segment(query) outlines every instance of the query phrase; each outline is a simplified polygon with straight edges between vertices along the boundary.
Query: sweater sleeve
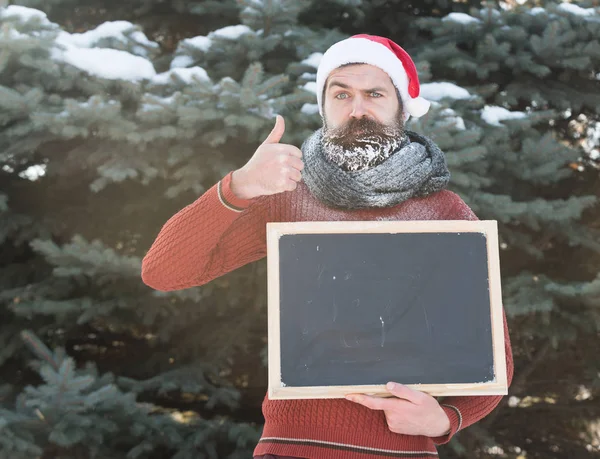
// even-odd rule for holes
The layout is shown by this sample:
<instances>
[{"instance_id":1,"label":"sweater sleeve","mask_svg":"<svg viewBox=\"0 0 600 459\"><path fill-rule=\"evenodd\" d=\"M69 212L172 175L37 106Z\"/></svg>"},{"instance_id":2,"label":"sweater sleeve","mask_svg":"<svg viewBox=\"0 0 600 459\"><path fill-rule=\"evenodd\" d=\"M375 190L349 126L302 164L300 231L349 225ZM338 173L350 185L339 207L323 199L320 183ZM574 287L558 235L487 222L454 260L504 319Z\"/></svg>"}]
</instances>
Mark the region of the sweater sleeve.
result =
<instances>
[{"instance_id":1,"label":"sweater sleeve","mask_svg":"<svg viewBox=\"0 0 600 459\"><path fill-rule=\"evenodd\" d=\"M493 411L502 400L503 396L453 396L444 399L441 405L450 420L451 428L449 433L443 436L431 438L436 445L446 444L460 430L465 428L475 423L483 418ZM503 323L504 331L507 380L509 387L512 381L514 369L512 351L506 317L503 309ZM456 196L457 202L450 212L449 219L479 220L473 212L458 196Z\"/></svg>"},{"instance_id":2,"label":"sweater sleeve","mask_svg":"<svg viewBox=\"0 0 600 459\"><path fill-rule=\"evenodd\" d=\"M182 209L174 215L165 223L142 261L142 279L145 284L157 290L166 291L178 290L203 285L220 276L246 264L266 256L266 225L268 218L269 200L265 197L249 200L241 199L234 195L230 187L232 172L231 172L195 201Z\"/></svg>"}]
</instances>

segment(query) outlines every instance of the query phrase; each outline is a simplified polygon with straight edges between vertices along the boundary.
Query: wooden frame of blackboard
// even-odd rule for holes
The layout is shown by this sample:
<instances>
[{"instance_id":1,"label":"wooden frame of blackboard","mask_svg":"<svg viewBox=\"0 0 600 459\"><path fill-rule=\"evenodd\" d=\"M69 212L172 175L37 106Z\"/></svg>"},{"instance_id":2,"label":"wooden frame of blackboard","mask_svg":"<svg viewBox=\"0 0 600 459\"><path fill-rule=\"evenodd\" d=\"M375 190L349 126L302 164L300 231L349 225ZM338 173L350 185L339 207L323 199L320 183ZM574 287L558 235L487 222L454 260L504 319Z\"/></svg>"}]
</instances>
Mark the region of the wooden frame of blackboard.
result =
<instances>
[{"instance_id":1,"label":"wooden frame of blackboard","mask_svg":"<svg viewBox=\"0 0 600 459\"><path fill-rule=\"evenodd\" d=\"M281 379L280 314L279 302L280 296L279 273L279 240L283 235L292 234L395 233L458 233L473 232L482 233L486 236L489 283L491 323L494 370L494 381L480 383L442 384L416 384L407 386L434 396L469 395L506 395L508 390L505 357L504 336L497 221L472 221L441 220L443 221L379 221L325 222L279 222L267 223L268 308L268 395L270 399L341 398L350 393L363 393L373 395L390 396L384 385L363 385L292 387L283 384Z\"/></svg>"}]
</instances>

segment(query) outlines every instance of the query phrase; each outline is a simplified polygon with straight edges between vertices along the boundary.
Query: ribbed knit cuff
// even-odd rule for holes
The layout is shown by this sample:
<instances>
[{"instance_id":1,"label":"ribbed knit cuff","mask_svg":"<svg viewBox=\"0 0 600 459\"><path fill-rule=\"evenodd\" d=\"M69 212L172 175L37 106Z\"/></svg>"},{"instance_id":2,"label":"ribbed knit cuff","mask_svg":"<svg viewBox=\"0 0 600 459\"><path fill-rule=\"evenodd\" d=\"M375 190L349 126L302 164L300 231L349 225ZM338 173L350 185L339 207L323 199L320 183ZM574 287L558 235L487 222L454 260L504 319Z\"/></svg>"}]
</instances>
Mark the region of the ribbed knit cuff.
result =
<instances>
[{"instance_id":1,"label":"ribbed knit cuff","mask_svg":"<svg viewBox=\"0 0 600 459\"><path fill-rule=\"evenodd\" d=\"M432 441L437 445L448 443L450 440L462 426L462 416L458 408L452 405L441 404L442 408L448 417L450 421L451 426L450 431L448 434L441 436L432 438Z\"/></svg>"},{"instance_id":2,"label":"ribbed knit cuff","mask_svg":"<svg viewBox=\"0 0 600 459\"><path fill-rule=\"evenodd\" d=\"M236 196L231 189L231 182L233 171L227 174L217 185L217 190L219 199L226 208L235 212L241 212L248 208L255 200L250 200L242 199Z\"/></svg>"}]
</instances>

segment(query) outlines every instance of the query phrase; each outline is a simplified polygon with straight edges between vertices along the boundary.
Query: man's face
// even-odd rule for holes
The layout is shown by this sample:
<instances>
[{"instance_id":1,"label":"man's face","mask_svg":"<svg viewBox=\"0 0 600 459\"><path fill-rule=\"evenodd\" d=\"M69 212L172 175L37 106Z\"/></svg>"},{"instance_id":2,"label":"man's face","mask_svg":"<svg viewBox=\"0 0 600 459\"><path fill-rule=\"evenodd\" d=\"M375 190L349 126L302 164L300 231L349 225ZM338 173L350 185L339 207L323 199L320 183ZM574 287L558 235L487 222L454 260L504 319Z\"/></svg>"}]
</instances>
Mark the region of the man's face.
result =
<instances>
[{"instance_id":1,"label":"man's face","mask_svg":"<svg viewBox=\"0 0 600 459\"><path fill-rule=\"evenodd\" d=\"M370 65L356 64L342 67L331 72L324 88L323 101L323 144L326 156L345 171L359 171L378 165L390 156L398 146L404 134L404 120L400 101L396 89L388 75L383 70Z\"/></svg>"},{"instance_id":2,"label":"man's face","mask_svg":"<svg viewBox=\"0 0 600 459\"><path fill-rule=\"evenodd\" d=\"M390 126L394 125L398 122L400 105L395 88L389 76L382 70L374 66L363 64L356 64L338 68L331 72L326 83L324 98L324 120L328 129L333 130L338 129L353 120L367 118L380 124Z\"/></svg>"}]
</instances>

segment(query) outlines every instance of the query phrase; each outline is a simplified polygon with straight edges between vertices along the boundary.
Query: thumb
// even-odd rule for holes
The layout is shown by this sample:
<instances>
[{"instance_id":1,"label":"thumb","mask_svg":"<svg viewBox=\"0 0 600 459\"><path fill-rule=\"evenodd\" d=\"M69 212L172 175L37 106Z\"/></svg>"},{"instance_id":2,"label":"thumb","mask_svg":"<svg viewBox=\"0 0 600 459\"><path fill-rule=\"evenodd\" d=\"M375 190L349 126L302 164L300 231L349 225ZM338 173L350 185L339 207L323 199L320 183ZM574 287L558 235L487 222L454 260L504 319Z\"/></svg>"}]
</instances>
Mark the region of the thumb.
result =
<instances>
[{"instance_id":1,"label":"thumb","mask_svg":"<svg viewBox=\"0 0 600 459\"><path fill-rule=\"evenodd\" d=\"M385 386L389 393L398 398L404 399L410 402L414 403L418 403L422 398L423 394L404 385L392 382L390 382Z\"/></svg>"},{"instance_id":2,"label":"thumb","mask_svg":"<svg viewBox=\"0 0 600 459\"><path fill-rule=\"evenodd\" d=\"M278 143L282 137L285 131L285 123L284 119L281 115L277 115L275 125L269 135L262 144L271 144Z\"/></svg>"}]
</instances>

